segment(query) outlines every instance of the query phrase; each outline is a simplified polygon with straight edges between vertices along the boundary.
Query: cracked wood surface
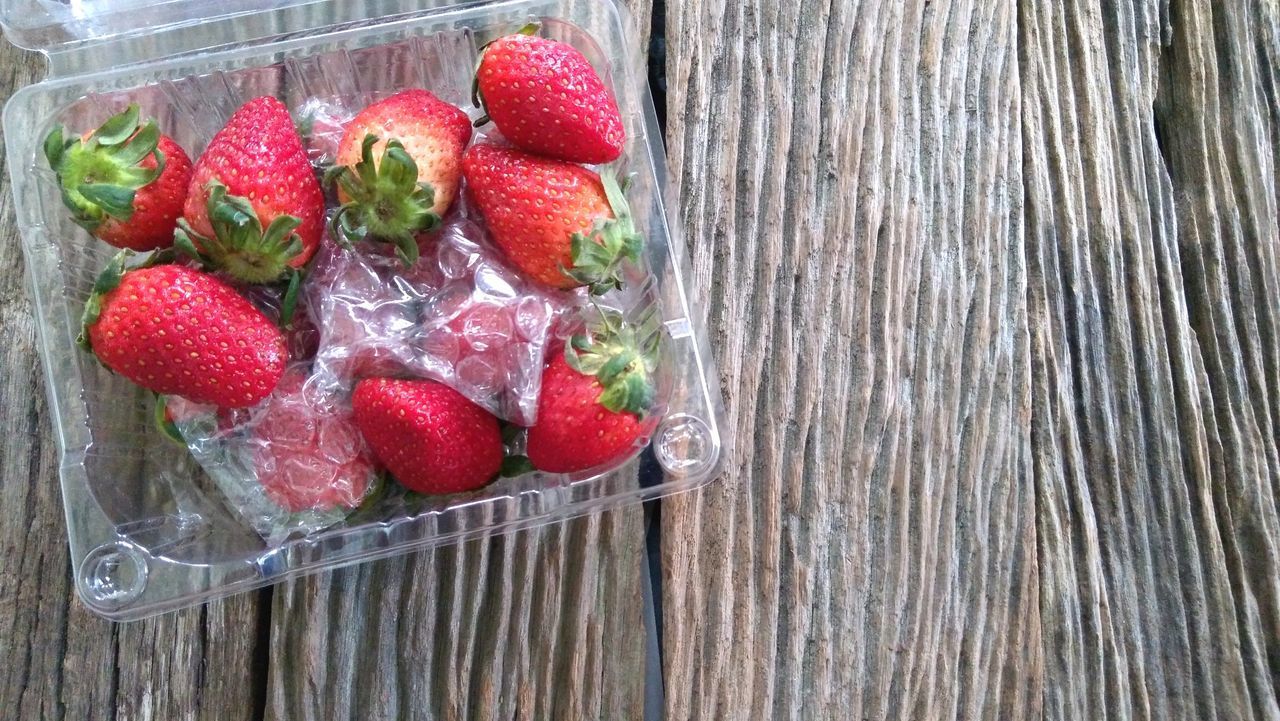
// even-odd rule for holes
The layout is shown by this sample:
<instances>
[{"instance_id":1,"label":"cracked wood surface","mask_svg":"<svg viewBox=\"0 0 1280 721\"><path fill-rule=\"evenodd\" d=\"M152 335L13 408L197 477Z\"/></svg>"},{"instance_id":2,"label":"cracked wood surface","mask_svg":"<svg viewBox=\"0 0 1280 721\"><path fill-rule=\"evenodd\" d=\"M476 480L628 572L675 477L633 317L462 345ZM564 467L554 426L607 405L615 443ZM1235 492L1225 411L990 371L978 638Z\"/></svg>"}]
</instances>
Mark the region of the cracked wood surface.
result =
<instances>
[{"instance_id":1,"label":"cracked wood surface","mask_svg":"<svg viewBox=\"0 0 1280 721\"><path fill-rule=\"evenodd\" d=\"M698 296L705 305L736 445L718 485L664 502L662 567L665 710L668 719L1276 719L1280 662L1280 408L1280 269L1276 186L1280 12L1271 3L1176 0L861 0L849 3L704 0L665 6L668 152ZM89 615L73 598L51 436L5 176L0 183L0 327L4 328L0 454L0 655L0 702L22 718L213 718L632 719L643 709L643 523L638 509L346 569L143 622L114 626ZM0 84L8 90L39 79L39 62L0 47ZM647 31L648 2L631 4Z\"/></svg>"},{"instance_id":2,"label":"cracked wood surface","mask_svg":"<svg viewBox=\"0 0 1280 721\"><path fill-rule=\"evenodd\" d=\"M1280 650L1277 502L1278 279L1277 248L1277 9L1265 2L931 0L775 3L758 0L668 5L668 153L684 192L680 207L701 289L706 289L737 448L721 485L664 504L666 705L669 718L1033 719L1276 719Z\"/></svg>"}]
</instances>

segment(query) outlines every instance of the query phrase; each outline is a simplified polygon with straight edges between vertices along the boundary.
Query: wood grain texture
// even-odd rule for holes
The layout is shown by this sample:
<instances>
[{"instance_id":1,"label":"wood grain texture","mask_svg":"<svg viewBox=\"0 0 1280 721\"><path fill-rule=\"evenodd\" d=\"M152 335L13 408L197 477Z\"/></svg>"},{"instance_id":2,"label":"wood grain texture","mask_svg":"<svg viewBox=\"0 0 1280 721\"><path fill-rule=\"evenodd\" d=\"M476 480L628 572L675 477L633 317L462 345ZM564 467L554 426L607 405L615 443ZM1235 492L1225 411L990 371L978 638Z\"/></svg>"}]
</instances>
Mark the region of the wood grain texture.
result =
<instances>
[{"instance_id":1,"label":"wood grain texture","mask_svg":"<svg viewBox=\"0 0 1280 721\"><path fill-rule=\"evenodd\" d=\"M282 585L275 593L268 719L398 718L402 719L640 719L642 714L645 652L640 600L644 540L639 515L629 509L516 534L359 566Z\"/></svg>"},{"instance_id":2,"label":"wood grain texture","mask_svg":"<svg viewBox=\"0 0 1280 721\"><path fill-rule=\"evenodd\" d=\"M695 301L706 307L736 444L719 485L664 502L664 678L668 719L1280 719L1280 337L1280 214L1278 210L1280 10L1265 0L859 0L854 3L705 0L667 5L668 151L693 266ZM74 598L47 414L6 175L0 185L0 400L0 706L24 718L186 718L640 719L643 706L643 517L634 509L341 570L146 622L113 626L86 613ZM34 59L0 47L1 94L41 75ZM630 3L642 34L651 4Z\"/></svg>"},{"instance_id":3,"label":"wood grain texture","mask_svg":"<svg viewBox=\"0 0 1280 721\"><path fill-rule=\"evenodd\" d=\"M57 480L57 453L46 408L43 384L31 381L42 376L35 348L35 331L18 236L14 223L8 172L0 178L0 269L0 326L6 341L0 345L0 396L4 407L0 445L0 572L0 703L24 718L110 718L114 705L114 635L110 626L102 623L96 636L80 635L77 630L93 623L89 614L74 601L65 526ZM34 56L17 52L6 43L0 46L0 83L7 96L12 88L35 82L43 71L42 63Z\"/></svg>"},{"instance_id":4,"label":"wood grain texture","mask_svg":"<svg viewBox=\"0 0 1280 721\"><path fill-rule=\"evenodd\" d=\"M88 613L75 598L57 472L57 456L46 406L42 373L35 348L35 331L6 171L0 179L0 320L6 342L0 345L0 396L4 406L0 442L0 592L0 707L24 719L248 719L255 713L253 672L258 596L246 595L208 606L133 624L114 625ZM14 88L35 82L44 74L39 58L0 42L0 95L7 97Z\"/></svg>"},{"instance_id":5,"label":"wood grain texture","mask_svg":"<svg viewBox=\"0 0 1280 721\"><path fill-rule=\"evenodd\" d=\"M957 1L780 9L772 3L669 9L670 152L684 182L696 272L712 297L712 319L740 444L725 485L666 506L667 714L672 718L830 718L1277 719L1277 541L1277 374L1276 10L1266 3L1175 2L1028 2L975 8Z\"/></svg>"},{"instance_id":6,"label":"wood grain texture","mask_svg":"<svg viewBox=\"0 0 1280 721\"><path fill-rule=\"evenodd\" d=\"M1046 648L1045 716L1052 719L1276 719L1280 652L1277 392L1280 388L1276 181L1277 135L1276 57L1280 49L1275 4L1176 1L1028 3L1021 26L1027 226L1035 392L1034 434L1042 613Z\"/></svg>"},{"instance_id":7,"label":"wood grain texture","mask_svg":"<svg viewBox=\"0 0 1280 721\"><path fill-rule=\"evenodd\" d=\"M668 154L684 193L680 209L719 358L737 447L720 485L664 504L665 679L669 719L1025 719L1040 715L1041 664L1029 421L1031 411L1023 229L1016 7L1012 1L710 2L668 5Z\"/></svg>"},{"instance_id":8,"label":"wood grain texture","mask_svg":"<svg viewBox=\"0 0 1280 721\"><path fill-rule=\"evenodd\" d=\"M0 700L20 702L31 718L337 718L347 716L401 718L638 718L642 713L646 649L642 617L643 515L639 507L525 533L343 571L139 623L115 626L90 616L74 598L56 483L56 458L40 385L29 382L36 369L33 328L17 238L6 206L5 257L3 317L19 342L5 347L5 407L28 412L5 414L3 491L8 508L29 511L9 514L0 522L6 539L0 598L19 612L0 630L6 666ZM6 45L0 67L21 72L6 88L37 81L39 65ZM635 31L648 37L648 1L636 1ZM51 583L35 583L46 572ZM9 204L7 182L0 189Z\"/></svg>"}]
</instances>

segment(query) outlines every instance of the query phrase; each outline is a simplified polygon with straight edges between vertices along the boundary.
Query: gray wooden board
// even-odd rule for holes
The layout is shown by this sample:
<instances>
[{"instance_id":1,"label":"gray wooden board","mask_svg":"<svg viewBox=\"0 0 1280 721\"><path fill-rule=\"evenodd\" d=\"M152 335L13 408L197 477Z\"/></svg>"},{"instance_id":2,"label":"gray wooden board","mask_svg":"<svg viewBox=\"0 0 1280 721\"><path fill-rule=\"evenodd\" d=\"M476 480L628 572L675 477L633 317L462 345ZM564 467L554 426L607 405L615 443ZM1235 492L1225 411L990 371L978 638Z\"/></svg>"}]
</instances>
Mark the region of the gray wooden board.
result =
<instances>
[{"instance_id":1,"label":"gray wooden board","mask_svg":"<svg viewBox=\"0 0 1280 721\"><path fill-rule=\"evenodd\" d=\"M18 719L179 718L235 719L253 717L254 659L258 601L252 594L140 623L116 626L91 614L75 600L57 474L56 452L35 345L33 318L13 216L7 171L0 180L0 269L0 329L6 342L0 345L0 404L4 407L0 449L0 540L0 655L5 659L0 676L0 707ZM13 88L36 82L44 71L37 56L19 53L6 43L0 49L0 78L6 98Z\"/></svg>"},{"instance_id":2,"label":"gray wooden board","mask_svg":"<svg viewBox=\"0 0 1280 721\"><path fill-rule=\"evenodd\" d=\"M0 522L5 544L0 579L0 608L14 608L0 627L0 652L6 660L0 700L31 718L424 718L639 718L644 704L645 642L642 608L645 536L639 507L496 539L365 565L145 621L116 626L92 616L74 599L57 481L55 452L38 368L32 317L12 215L6 173L0 183L4 203L0 313L9 342L4 348L3 494L8 510ZM4 43L0 57L6 98L12 89L40 79L42 62ZM648 2L635 2L635 29L648 38Z\"/></svg>"},{"instance_id":3,"label":"gray wooden board","mask_svg":"<svg viewBox=\"0 0 1280 721\"><path fill-rule=\"evenodd\" d=\"M684 189L680 218L688 231L739 442L724 484L664 506L666 693L669 718L1052 719L1277 718L1277 429L1276 9L1269 3L866 1L852 3L703 2L668 6L669 156Z\"/></svg>"},{"instance_id":4,"label":"gray wooden board","mask_svg":"<svg viewBox=\"0 0 1280 721\"><path fill-rule=\"evenodd\" d=\"M1023 73L1026 228L1035 395L1033 429L1046 687L1044 716L1056 719L1276 719L1280 647L1277 401L1280 388L1280 276L1276 195L1278 14L1274 3L1176 2L1036 4L1024 13L1019 37L1027 63Z\"/></svg>"},{"instance_id":5,"label":"gray wooden board","mask_svg":"<svg viewBox=\"0 0 1280 721\"><path fill-rule=\"evenodd\" d=\"M663 504L663 626L666 711L670 719L1280 719L1279 432L1275 406L1280 378L1276 67L1280 14L1269 2L866 0L851 2L708 1L667 5L668 156L681 193L677 214L690 244L696 301L705 305L737 444L719 484ZM52 443L7 188L0 179L0 323L5 331L0 388L0 540L0 704L27 718L638 718L643 704L642 531L637 509L331 572L150 621L113 627L85 612L73 598ZM0 49L0 84L11 89L39 77L38 62L7 47ZM643 31L648 4L632 4Z\"/></svg>"},{"instance_id":6,"label":"gray wooden board","mask_svg":"<svg viewBox=\"0 0 1280 721\"><path fill-rule=\"evenodd\" d=\"M1033 482L1029 472L1031 411L1015 8L1012 2L709 2L668 5L668 155L683 187L681 210L720 359L737 449L722 484L663 506L667 710L669 718L921 718L1033 718L1041 700Z\"/></svg>"}]
</instances>

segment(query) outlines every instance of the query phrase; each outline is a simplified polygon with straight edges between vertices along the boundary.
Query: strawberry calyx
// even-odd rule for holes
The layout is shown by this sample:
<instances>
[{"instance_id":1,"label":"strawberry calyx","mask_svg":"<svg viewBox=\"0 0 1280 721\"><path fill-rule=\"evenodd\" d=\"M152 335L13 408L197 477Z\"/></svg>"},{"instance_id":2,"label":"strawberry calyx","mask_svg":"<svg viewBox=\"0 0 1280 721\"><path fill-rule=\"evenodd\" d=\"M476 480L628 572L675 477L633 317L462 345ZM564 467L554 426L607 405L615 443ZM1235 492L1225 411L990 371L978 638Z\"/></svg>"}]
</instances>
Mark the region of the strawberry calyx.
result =
<instances>
[{"instance_id":1,"label":"strawberry calyx","mask_svg":"<svg viewBox=\"0 0 1280 721\"><path fill-rule=\"evenodd\" d=\"M391 486L390 475L384 470L379 470L374 474L371 482L358 506L347 515L346 521L349 526L353 526L375 520L382 509L383 501L388 497Z\"/></svg>"},{"instance_id":2,"label":"strawberry calyx","mask_svg":"<svg viewBox=\"0 0 1280 721\"><path fill-rule=\"evenodd\" d=\"M622 287L624 266L628 263L638 263L644 246L644 237L636 230L631 212L623 191L613 174L606 171L599 176L614 217L597 219L588 233L576 232L571 237L572 268L561 268L564 273L578 284L587 286L592 295L601 295Z\"/></svg>"},{"instance_id":3,"label":"strawberry calyx","mask_svg":"<svg viewBox=\"0 0 1280 721\"><path fill-rule=\"evenodd\" d=\"M331 231L337 240L348 247L366 237L395 245L397 255L407 267L417 262L419 251L416 235L439 226L441 219L432 209L435 202L434 188L428 183L419 182L417 164L398 139L388 139L378 163L373 156L373 146L380 140L374 134L366 134L361 147L361 159L353 166L335 166L326 171L325 182L330 185L336 184L349 200L341 206L331 221Z\"/></svg>"},{"instance_id":4,"label":"strawberry calyx","mask_svg":"<svg viewBox=\"0 0 1280 721\"><path fill-rule=\"evenodd\" d=\"M207 212L213 231L212 236L201 235L184 219L180 219L176 230L174 247L209 268L224 271L237 280L250 284L267 284L283 279L292 269L289 263L303 251L302 241L295 232L301 223L299 218L289 215L277 215L264 230L256 212L248 199L229 194L224 184L214 181L208 184Z\"/></svg>"},{"instance_id":5,"label":"strawberry calyx","mask_svg":"<svg viewBox=\"0 0 1280 721\"><path fill-rule=\"evenodd\" d=\"M589 326L584 334L573 335L565 347L565 360L572 369L584 375L595 377L603 390L596 402L612 412L628 412L642 420L654 404L655 394L653 374L657 366L661 335L656 313L651 310L638 324L625 323L615 312L601 311L599 321Z\"/></svg>"},{"instance_id":6,"label":"strawberry calyx","mask_svg":"<svg viewBox=\"0 0 1280 721\"><path fill-rule=\"evenodd\" d=\"M85 304L81 319L81 330L76 339L77 346L88 352L92 352L88 331L89 327L98 321L102 311L102 297L120 285L129 260L133 255L132 251L123 250L114 255L97 277L93 288Z\"/></svg>"},{"instance_id":7,"label":"strawberry calyx","mask_svg":"<svg viewBox=\"0 0 1280 721\"><path fill-rule=\"evenodd\" d=\"M488 112L480 87L479 72L487 49L495 40L481 46L473 75L471 94L473 105L483 111L483 115L472 122L474 127L480 127L491 121ZM535 22L527 24L512 34L531 36L535 35L540 28L540 24Z\"/></svg>"},{"instance_id":8,"label":"strawberry calyx","mask_svg":"<svg viewBox=\"0 0 1280 721\"><path fill-rule=\"evenodd\" d=\"M515 478L537 470L530 459L526 455L518 454L516 455L509 455L504 457L498 476L501 478Z\"/></svg>"},{"instance_id":9,"label":"strawberry calyx","mask_svg":"<svg viewBox=\"0 0 1280 721\"><path fill-rule=\"evenodd\" d=\"M537 470L527 455L514 451L520 446L522 436L526 429L516 424L508 422L501 422L500 428L505 454L498 474L498 478L511 478L520 476Z\"/></svg>"},{"instance_id":10,"label":"strawberry calyx","mask_svg":"<svg viewBox=\"0 0 1280 721\"><path fill-rule=\"evenodd\" d=\"M293 323L302 281L303 273L291 268L288 272L288 279L282 296L278 322L279 327L287 331L293 329Z\"/></svg>"},{"instance_id":11,"label":"strawberry calyx","mask_svg":"<svg viewBox=\"0 0 1280 721\"><path fill-rule=\"evenodd\" d=\"M43 146L45 156L59 183L63 202L71 212L72 220L93 233L108 218L126 221L133 217L135 192L158 179L165 168L165 155L158 147L160 132L154 120L140 121L138 104L130 104L124 111L110 118L86 138L66 138L66 129L59 124L46 136ZM140 165L149 156L155 156L155 165L149 169Z\"/></svg>"},{"instance_id":12,"label":"strawberry calyx","mask_svg":"<svg viewBox=\"0 0 1280 721\"><path fill-rule=\"evenodd\" d=\"M178 445L186 447L187 443L168 407L167 396L160 394L154 394L153 421L156 428L164 437Z\"/></svg>"}]
</instances>

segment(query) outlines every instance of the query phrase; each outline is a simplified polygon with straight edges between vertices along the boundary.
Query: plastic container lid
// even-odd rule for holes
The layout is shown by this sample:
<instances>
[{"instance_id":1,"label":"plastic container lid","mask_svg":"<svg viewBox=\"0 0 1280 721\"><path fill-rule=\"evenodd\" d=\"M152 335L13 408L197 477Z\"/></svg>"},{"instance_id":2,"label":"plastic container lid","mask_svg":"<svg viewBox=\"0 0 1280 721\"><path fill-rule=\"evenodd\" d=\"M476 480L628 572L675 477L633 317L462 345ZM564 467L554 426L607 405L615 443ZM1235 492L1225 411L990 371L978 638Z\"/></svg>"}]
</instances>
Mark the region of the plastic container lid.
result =
<instances>
[{"instance_id":1,"label":"plastic container lid","mask_svg":"<svg viewBox=\"0 0 1280 721\"><path fill-rule=\"evenodd\" d=\"M180 23L192 23L213 17L306 3L314 0L0 0L0 22L8 39L16 45L27 49L51 51L65 45L138 33L143 33Z\"/></svg>"},{"instance_id":2,"label":"plastic container lid","mask_svg":"<svg viewBox=\"0 0 1280 721\"><path fill-rule=\"evenodd\" d=\"M455 0L0 0L0 26L8 40L20 48L44 52L50 58L50 76L62 77L212 48L249 44L267 37L312 27L316 18L323 18L325 26L401 16L460 4Z\"/></svg>"},{"instance_id":3,"label":"plastic container lid","mask_svg":"<svg viewBox=\"0 0 1280 721\"><path fill-rule=\"evenodd\" d=\"M28 50L55 50L62 46L90 40L150 29L185 20L200 19L211 9L218 8L218 12L230 5L262 5L257 1L233 0L229 3L213 4L206 0L118 0L0 0L0 21L10 42Z\"/></svg>"},{"instance_id":4,"label":"plastic container lid","mask_svg":"<svg viewBox=\"0 0 1280 721\"><path fill-rule=\"evenodd\" d=\"M731 453L716 369L703 323L707 309L688 294L693 282L678 225L670 223L663 149L632 26L615 0L0 0L4 30L15 43L47 53L52 79L16 91L4 107L4 140L58 451L71 563L77 589L89 610L116 620L135 619L341 565L533 527L696 488L715 479ZM354 102L409 87L428 87L456 105L468 101L479 46L532 20L541 19L544 33L580 48L613 88L628 127L628 148L619 170L633 176L628 199L646 242L647 279L612 297L624 314L659 308L667 334L662 413L647 448L633 447L633 457L621 469L574 474L522 474L469 495L389 499L364 518L352 517L307 536L270 539L247 522L219 483L154 429L146 395L81 352L74 344L83 305L98 271L114 252L77 228L61 208L60 189L42 156L42 140L55 125L92 128L130 101L156 116L180 144L196 155L236 108L252 97L269 93L295 107L310 100ZM437 248L436 259L442 277L454 272ZM463 321L462 339L478 350ZM492 283L495 298L508 293Z\"/></svg>"}]
</instances>

